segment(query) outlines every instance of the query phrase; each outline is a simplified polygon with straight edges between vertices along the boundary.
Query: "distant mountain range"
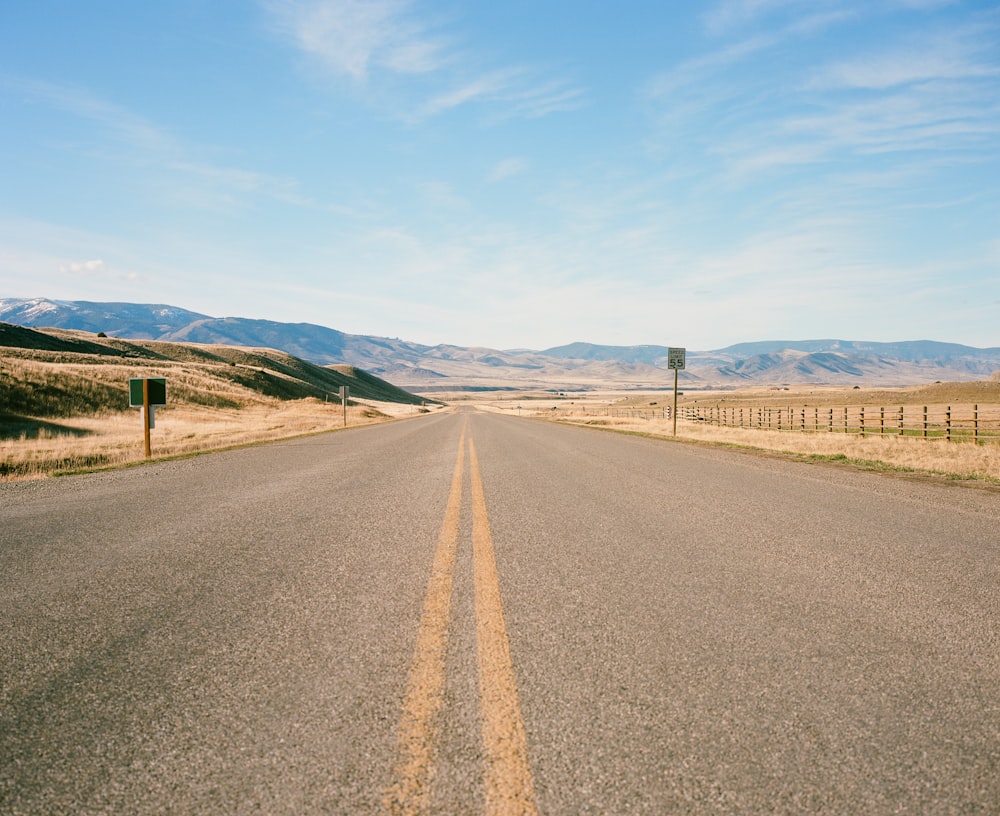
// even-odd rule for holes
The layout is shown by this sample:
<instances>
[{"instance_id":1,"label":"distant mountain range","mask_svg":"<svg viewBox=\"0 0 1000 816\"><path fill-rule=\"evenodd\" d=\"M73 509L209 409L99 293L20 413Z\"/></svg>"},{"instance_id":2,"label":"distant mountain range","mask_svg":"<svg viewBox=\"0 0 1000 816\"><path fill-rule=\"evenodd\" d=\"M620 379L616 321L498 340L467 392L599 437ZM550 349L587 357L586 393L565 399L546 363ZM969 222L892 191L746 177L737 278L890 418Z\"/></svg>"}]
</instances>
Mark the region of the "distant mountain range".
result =
<instances>
[{"instance_id":1,"label":"distant mountain range","mask_svg":"<svg viewBox=\"0 0 1000 816\"><path fill-rule=\"evenodd\" d=\"M365 370L408 390L424 392L513 389L573 390L607 388L662 388L673 384L673 372L667 369L667 346L608 346L580 342L539 351L495 349L446 345L427 346L397 339L349 334L318 325L228 317L216 318L167 305L0 298L0 321L22 326L74 329L124 338L273 348L320 365L349 364ZM935 381L988 379L1000 370L1000 348L979 348L927 340L887 343L830 340L747 342L712 351L689 350L681 381L686 389L809 383L837 385L912 385Z\"/></svg>"}]
</instances>

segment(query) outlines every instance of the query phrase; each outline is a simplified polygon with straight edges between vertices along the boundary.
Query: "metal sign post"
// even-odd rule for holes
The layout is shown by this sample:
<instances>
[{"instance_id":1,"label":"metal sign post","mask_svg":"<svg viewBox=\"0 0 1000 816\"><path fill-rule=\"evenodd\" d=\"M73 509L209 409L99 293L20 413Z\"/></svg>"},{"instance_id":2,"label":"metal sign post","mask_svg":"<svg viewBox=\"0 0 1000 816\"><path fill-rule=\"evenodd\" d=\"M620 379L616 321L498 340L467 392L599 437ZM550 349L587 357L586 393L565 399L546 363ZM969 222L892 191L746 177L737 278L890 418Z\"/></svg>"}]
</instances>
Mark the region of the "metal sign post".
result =
<instances>
[{"instance_id":1,"label":"metal sign post","mask_svg":"<svg viewBox=\"0 0 1000 816\"><path fill-rule=\"evenodd\" d=\"M151 459L151 449L150 430L155 427L154 412L154 407L164 407L166 403L166 378L131 378L129 383L130 407L140 407L143 426L145 459Z\"/></svg>"},{"instance_id":2,"label":"metal sign post","mask_svg":"<svg viewBox=\"0 0 1000 816\"><path fill-rule=\"evenodd\" d=\"M668 350L668 369L674 370L674 387L672 416L673 432L673 436L676 436L677 422L678 380L679 370L685 369L686 359L686 349L682 347L670 347Z\"/></svg>"}]
</instances>

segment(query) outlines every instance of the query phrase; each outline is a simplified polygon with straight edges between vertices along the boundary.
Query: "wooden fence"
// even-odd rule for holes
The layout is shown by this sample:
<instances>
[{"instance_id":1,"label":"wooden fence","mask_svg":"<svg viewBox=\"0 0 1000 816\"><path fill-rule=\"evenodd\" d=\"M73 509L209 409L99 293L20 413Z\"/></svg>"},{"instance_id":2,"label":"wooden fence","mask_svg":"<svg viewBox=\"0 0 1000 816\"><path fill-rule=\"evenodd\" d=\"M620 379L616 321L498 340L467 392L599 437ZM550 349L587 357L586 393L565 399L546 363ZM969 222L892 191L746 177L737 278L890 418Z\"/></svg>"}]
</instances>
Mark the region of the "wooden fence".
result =
<instances>
[{"instance_id":1,"label":"wooden fence","mask_svg":"<svg viewBox=\"0 0 1000 816\"><path fill-rule=\"evenodd\" d=\"M678 419L730 427L797 432L822 432L866 436L898 436L975 442L1000 441L1000 405L981 406L972 405L871 407L867 406L815 407L699 406L683 406L678 408ZM664 416L669 417L671 408L665 408Z\"/></svg>"}]
</instances>

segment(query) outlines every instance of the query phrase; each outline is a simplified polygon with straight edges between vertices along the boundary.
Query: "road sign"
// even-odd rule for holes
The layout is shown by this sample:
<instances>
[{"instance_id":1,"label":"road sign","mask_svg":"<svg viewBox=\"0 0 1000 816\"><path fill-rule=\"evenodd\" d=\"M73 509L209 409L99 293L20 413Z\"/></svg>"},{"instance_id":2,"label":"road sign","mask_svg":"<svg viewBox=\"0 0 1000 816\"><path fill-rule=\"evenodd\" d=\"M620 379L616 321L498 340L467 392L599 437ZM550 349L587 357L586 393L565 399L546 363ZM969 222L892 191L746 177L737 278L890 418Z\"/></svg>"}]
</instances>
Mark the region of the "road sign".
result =
<instances>
[{"instance_id":1,"label":"road sign","mask_svg":"<svg viewBox=\"0 0 1000 816\"><path fill-rule=\"evenodd\" d=\"M166 407L166 378L148 378L149 406ZM129 389L130 407L143 407L144 401L143 384L146 378L131 378L129 382Z\"/></svg>"},{"instance_id":2,"label":"road sign","mask_svg":"<svg viewBox=\"0 0 1000 816\"><path fill-rule=\"evenodd\" d=\"M672 411L673 435L676 436L677 420L678 385L678 378L679 370L685 369L686 359L686 349L682 347L668 347L668 369L675 371L674 372L673 409Z\"/></svg>"},{"instance_id":3,"label":"road sign","mask_svg":"<svg viewBox=\"0 0 1000 816\"><path fill-rule=\"evenodd\" d=\"M142 424L144 431L144 443L145 455L147 459L151 458L150 431L154 426L154 407L166 407L166 378L130 378L129 385L130 407L141 407Z\"/></svg>"}]
</instances>

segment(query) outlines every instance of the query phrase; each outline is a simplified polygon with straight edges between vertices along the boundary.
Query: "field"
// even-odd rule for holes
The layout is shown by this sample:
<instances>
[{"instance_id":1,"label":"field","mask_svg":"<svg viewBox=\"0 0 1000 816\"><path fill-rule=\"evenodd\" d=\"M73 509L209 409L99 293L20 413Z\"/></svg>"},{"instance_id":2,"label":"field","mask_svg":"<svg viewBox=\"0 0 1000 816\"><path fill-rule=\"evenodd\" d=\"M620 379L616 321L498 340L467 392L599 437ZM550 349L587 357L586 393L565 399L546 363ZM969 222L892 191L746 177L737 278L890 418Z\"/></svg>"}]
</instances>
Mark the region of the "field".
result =
<instances>
[{"instance_id":1,"label":"field","mask_svg":"<svg viewBox=\"0 0 1000 816\"><path fill-rule=\"evenodd\" d=\"M1000 484L1000 380L984 382L942 383L906 389L792 388L689 393L679 396L676 438L682 441L724 445L790 455L814 461L837 462L867 469L939 475L977 483ZM599 394L526 394L481 402L487 410L611 430L673 439L672 392L632 394L620 393ZM771 417L771 427L750 427L751 417ZM979 418L978 443L973 440L971 424L974 408ZM946 437L945 418L950 407L953 426L950 440ZM926 437L921 433L925 407L931 427ZM908 425L900 435L898 421L900 406ZM848 420L846 433L842 422L846 408ZM864 408L865 425L858 424ZM778 430L778 410L783 422ZM830 411L835 420L830 430Z\"/></svg>"},{"instance_id":2,"label":"field","mask_svg":"<svg viewBox=\"0 0 1000 816\"><path fill-rule=\"evenodd\" d=\"M155 411L155 427L151 432L152 457L178 456L345 427L345 414L338 392L343 385L351 389L346 414L347 426L383 421L440 407L349 366L319 367L274 350L117 340L80 332L38 331L0 324L0 480L31 479L74 470L126 465L146 459L140 410L129 407L128 382L131 378L164 377L167 381L168 405Z\"/></svg>"},{"instance_id":3,"label":"field","mask_svg":"<svg viewBox=\"0 0 1000 816\"><path fill-rule=\"evenodd\" d=\"M342 385L350 388L347 425L367 424L442 408L442 403L415 396L350 366L320 367L273 350L118 340L80 332L29 330L0 323L0 481L39 478L63 472L136 463L146 458L139 410L128 407L128 380L137 377L166 377L168 384L168 407L157 410L150 446L153 458L176 456L343 428L345 411L337 396ZM882 389L821 387L773 388L689 392L679 397L676 437L687 442L728 445L873 469L936 474L983 484L1000 484L1000 379L981 382L939 383L919 387ZM499 412L665 438L673 438L672 392L541 392L442 395L438 398Z\"/></svg>"}]
</instances>

